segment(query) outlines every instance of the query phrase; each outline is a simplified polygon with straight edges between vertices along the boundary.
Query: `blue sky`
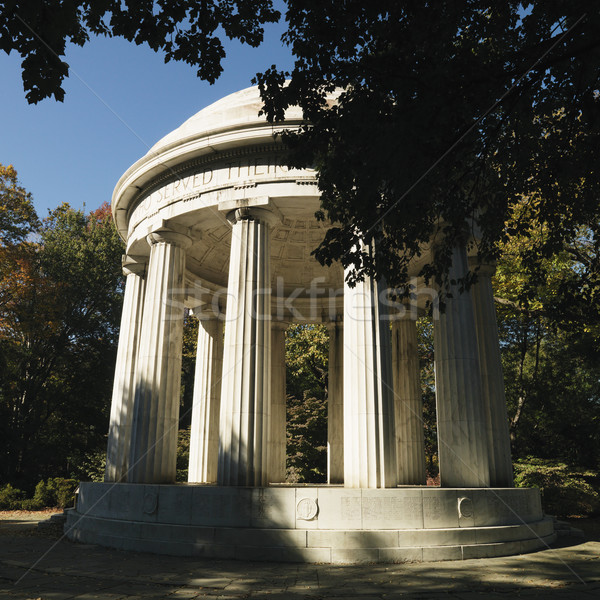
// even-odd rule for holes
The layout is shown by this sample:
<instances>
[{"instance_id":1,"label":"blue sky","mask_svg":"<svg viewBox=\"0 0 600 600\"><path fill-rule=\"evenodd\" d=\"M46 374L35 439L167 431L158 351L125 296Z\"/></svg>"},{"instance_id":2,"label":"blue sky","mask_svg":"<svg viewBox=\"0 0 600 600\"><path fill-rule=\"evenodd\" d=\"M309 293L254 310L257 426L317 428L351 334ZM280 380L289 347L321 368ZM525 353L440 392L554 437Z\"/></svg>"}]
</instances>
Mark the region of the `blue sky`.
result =
<instances>
[{"instance_id":1,"label":"blue sky","mask_svg":"<svg viewBox=\"0 0 600 600\"><path fill-rule=\"evenodd\" d=\"M32 106L27 103L22 85L19 55L0 52L0 70L2 81L0 92L0 112L2 119L0 130L0 164L14 164L22 185L31 192L40 218L64 201L77 208L92 210L111 199L113 189L121 174L157 141L199 110L226 95L249 86L253 75L275 63L279 68L290 69L293 63L290 51L279 42L286 25L281 22L266 28L265 42L258 50L224 39L227 54L222 75L213 86L196 78L194 68L181 63L164 64L163 57L142 46L137 46L120 39L94 38L82 48L71 45L64 60L70 65L70 76L64 84L66 95L63 104L50 98Z\"/></svg>"}]
</instances>

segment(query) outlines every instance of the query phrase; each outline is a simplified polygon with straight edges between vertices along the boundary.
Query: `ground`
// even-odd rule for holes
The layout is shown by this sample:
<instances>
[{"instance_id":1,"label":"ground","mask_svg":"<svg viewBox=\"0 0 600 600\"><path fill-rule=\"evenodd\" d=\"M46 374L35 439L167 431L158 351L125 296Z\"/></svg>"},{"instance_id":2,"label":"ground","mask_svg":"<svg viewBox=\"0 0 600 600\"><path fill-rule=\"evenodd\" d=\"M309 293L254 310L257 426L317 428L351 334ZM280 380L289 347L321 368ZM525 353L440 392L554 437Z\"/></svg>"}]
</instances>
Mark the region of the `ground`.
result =
<instances>
[{"instance_id":1,"label":"ground","mask_svg":"<svg viewBox=\"0 0 600 600\"><path fill-rule=\"evenodd\" d=\"M455 562L348 566L247 563L197 558L179 558L118 551L90 545L74 544L64 539L56 528L37 531L37 523L53 512L0 512L0 599L5 600L93 600L213 599L230 600L248 598L252 600L393 600L397 598L511 599L516 597L562 599L600 597L600 519L570 519L570 524L586 531L586 538L565 537L551 549L520 556Z\"/></svg>"}]
</instances>

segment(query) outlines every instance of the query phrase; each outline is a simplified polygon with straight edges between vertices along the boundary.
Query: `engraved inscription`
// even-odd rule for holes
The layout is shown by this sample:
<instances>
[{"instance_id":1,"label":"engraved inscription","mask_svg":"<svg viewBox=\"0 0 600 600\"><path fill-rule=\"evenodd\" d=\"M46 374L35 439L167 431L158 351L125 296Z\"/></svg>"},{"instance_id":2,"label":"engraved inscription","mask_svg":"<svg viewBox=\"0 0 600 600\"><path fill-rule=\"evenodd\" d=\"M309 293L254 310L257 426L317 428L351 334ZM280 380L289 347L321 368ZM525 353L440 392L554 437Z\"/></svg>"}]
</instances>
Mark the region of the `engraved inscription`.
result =
<instances>
[{"instance_id":1,"label":"engraved inscription","mask_svg":"<svg viewBox=\"0 0 600 600\"><path fill-rule=\"evenodd\" d=\"M420 497L418 498L405 498L405 510L408 516L412 519L416 519L421 517L422 501Z\"/></svg>"},{"instance_id":2,"label":"engraved inscription","mask_svg":"<svg viewBox=\"0 0 600 600\"><path fill-rule=\"evenodd\" d=\"M262 489L259 494L257 499L256 512L256 516L259 518L267 518L267 500L264 495Z\"/></svg>"},{"instance_id":3,"label":"engraved inscription","mask_svg":"<svg viewBox=\"0 0 600 600\"><path fill-rule=\"evenodd\" d=\"M341 518L345 520L356 520L360 519L361 515L361 503L360 498L356 497L341 497Z\"/></svg>"},{"instance_id":4,"label":"engraved inscription","mask_svg":"<svg viewBox=\"0 0 600 600\"><path fill-rule=\"evenodd\" d=\"M442 503L439 498L431 497L427 497L423 499L424 510L428 516L429 520L433 521L433 522L441 520L443 518L442 511Z\"/></svg>"},{"instance_id":5,"label":"engraved inscription","mask_svg":"<svg viewBox=\"0 0 600 600\"><path fill-rule=\"evenodd\" d=\"M363 498L363 518L366 520L410 520L420 517L420 498L390 497L378 498Z\"/></svg>"},{"instance_id":6,"label":"engraved inscription","mask_svg":"<svg viewBox=\"0 0 600 600\"><path fill-rule=\"evenodd\" d=\"M228 179L237 179L245 177L257 177L263 175L274 175L280 172L285 173L289 172L289 167L283 164L279 158L267 157L263 157L247 160L236 160L226 163Z\"/></svg>"},{"instance_id":7,"label":"engraved inscription","mask_svg":"<svg viewBox=\"0 0 600 600\"><path fill-rule=\"evenodd\" d=\"M225 187L233 187L237 185L245 185L271 181L292 176L310 176L314 171L310 169L291 169L281 162L281 157L275 156L264 156L260 157L225 161L201 168L196 172L166 183L143 198L131 215L130 224L135 224L162 207L181 199L197 196L207 191Z\"/></svg>"}]
</instances>

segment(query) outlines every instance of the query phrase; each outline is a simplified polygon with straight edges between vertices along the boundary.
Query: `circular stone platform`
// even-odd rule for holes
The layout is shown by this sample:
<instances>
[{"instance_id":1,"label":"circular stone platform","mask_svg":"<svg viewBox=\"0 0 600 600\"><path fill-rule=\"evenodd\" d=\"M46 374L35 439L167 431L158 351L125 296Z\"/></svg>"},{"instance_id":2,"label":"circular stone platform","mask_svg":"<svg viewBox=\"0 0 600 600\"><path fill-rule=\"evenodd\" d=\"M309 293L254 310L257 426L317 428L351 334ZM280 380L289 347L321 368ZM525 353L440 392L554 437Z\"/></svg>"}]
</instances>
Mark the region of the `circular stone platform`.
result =
<instances>
[{"instance_id":1,"label":"circular stone platform","mask_svg":"<svg viewBox=\"0 0 600 600\"><path fill-rule=\"evenodd\" d=\"M465 489L443 488L351 489L327 486L247 488L194 485L165 485L81 483L76 508L69 510L65 531L69 539L121 549L173 555L252 560L346 564L454 560L517 554L547 547L555 538L552 519L543 515L538 489Z\"/></svg>"}]
</instances>

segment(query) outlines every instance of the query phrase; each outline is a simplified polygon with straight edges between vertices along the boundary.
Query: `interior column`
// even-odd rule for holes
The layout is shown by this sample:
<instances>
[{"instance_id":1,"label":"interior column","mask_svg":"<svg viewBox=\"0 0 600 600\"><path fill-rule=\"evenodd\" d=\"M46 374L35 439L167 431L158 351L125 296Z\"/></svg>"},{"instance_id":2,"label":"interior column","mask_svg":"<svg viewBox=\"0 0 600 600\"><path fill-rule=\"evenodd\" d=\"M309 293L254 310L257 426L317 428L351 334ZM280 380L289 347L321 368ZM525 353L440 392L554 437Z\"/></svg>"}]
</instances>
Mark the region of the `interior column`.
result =
<instances>
[{"instance_id":1,"label":"interior column","mask_svg":"<svg viewBox=\"0 0 600 600\"><path fill-rule=\"evenodd\" d=\"M230 258L225 333L220 422L218 485L262 486L268 484L268 446L270 422L271 382L271 299L269 222L274 218L268 210L257 208L240 208L229 213L227 217L233 225Z\"/></svg>"},{"instance_id":2,"label":"interior column","mask_svg":"<svg viewBox=\"0 0 600 600\"><path fill-rule=\"evenodd\" d=\"M327 456L328 464L327 472L329 484L339 484L344 482L344 437L343 384L344 370L343 372L344 336L343 322L337 320L328 323L329 337L327 418L328 443L327 448L328 452Z\"/></svg>"},{"instance_id":3,"label":"interior column","mask_svg":"<svg viewBox=\"0 0 600 600\"><path fill-rule=\"evenodd\" d=\"M192 242L188 236L173 231L161 230L148 235L148 241L151 247L139 351L139 359L136 369L136 384L131 439L130 463L127 481L131 483L173 483L176 476L176 459L180 390L184 297L185 250Z\"/></svg>"},{"instance_id":4,"label":"interior column","mask_svg":"<svg viewBox=\"0 0 600 600\"><path fill-rule=\"evenodd\" d=\"M393 385L391 367L389 321L380 301L380 284L367 277L363 282L358 282L353 289L345 283L344 300L343 388L344 436L344 486L352 488L373 488L394 487L397 483L397 459L394 420Z\"/></svg>"},{"instance_id":5,"label":"interior column","mask_svg":"<svg viewBox=\"0 0 600 600\"><path fill-rule=\"evenodd\" d=\"M394 385L396 430L398 454L399 485L422 485L426 483L423 413L421 390L416 320L407 316L394 319L392 323L392 362Z\"/></svg>"},{"instance_id":6,"label":"interior column","mask_svg":"<svg viewBox=\"0 0 600 600\"><path fill-rule=\"evenodd\" d=\"M223 321L215 316L205 316L198 311L199 322L192 413L190 435L190 447L188 477L188 482L213 483L217 481L220 401L223 354Z\"/></svg>"},{"instance_id":7,"label":"interior column","mask_svg":"<svg viewBox=\"0 0 600 600\"><path fill-rule=\"evenodd\" d=\"M489 469L485 414L484 410L478 349L472 298L469 293L461 293L456 286L452 286L453 297L446 299L445 311L434 319L434 341L438 447L441 485L445 487L489 487ZM465 248L454 248L449 278L455 280L465 276L468 269Z\"/></svg>"},{"instance_id":8,"label":"interior column","mask_svg":"<svg viewBox=\"0 0 600 600\"><path fill-rule=\"evenodd\" d=\"M513 476L507 411L496 315L492 284L491 278L496 267L489 265L482 265L477 272L478 280L471 290L474 306L484 402L488 448L490 464L490 486L495 487L513 487Z\"/></svg>"},{"instance_id":9,"label":"interior column","mask_svg":"<svg viewBox=\"0 0 600 600\"><path fill-rule=\"evenodd\" d=\"M128 468L131 437L131 428L135 391L135 372L144 302L146 261L145 257L135 258L123 255L123 272L126 277L113 388L107 449L105 482L122 482L126 480Z\"/></svg>"}]
</instances>

